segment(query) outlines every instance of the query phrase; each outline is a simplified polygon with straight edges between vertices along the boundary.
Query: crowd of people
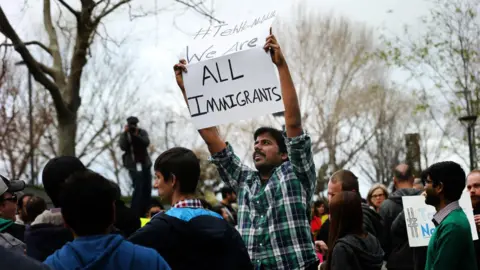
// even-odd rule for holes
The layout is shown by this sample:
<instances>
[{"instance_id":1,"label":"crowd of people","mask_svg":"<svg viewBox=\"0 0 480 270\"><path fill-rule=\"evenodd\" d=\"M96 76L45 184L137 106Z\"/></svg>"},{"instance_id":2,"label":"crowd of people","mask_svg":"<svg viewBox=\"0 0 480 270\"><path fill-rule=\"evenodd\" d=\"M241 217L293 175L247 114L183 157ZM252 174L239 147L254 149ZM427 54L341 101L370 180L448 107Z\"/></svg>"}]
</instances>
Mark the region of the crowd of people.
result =
<instances>
[{"instance_id":1,"label":"crowd of people","mask_svg":"<svg viewBox=\"0 0 480 270\"><path fill-rule=\"evenodd\" d=\"M153 166L155 188L160 196L169 206L168 211L156 201L150 202L137 193L133 210L120 200L120 187L100 174L89 169L77 158L64 156L51 159L42 170L43 185L54 206L49 209L42 198L27 193L17 198L26 183L1 176L0 187L0 253L2 269L270 269L342 270L355 269L479 269L480 243L473 241L469 222L458 202L466 186L471 195L477 229L480 229L480 185L480 171L472 171L467 177L460 165L449 161L433 164L416 179L408 165L400 164L394 171L394 189L391 193L384 185L373 185L364 201L360 195L358 178L352 171L343 169L332 174L328 183L327 199L311 203L315 191L316 173L310 136L303 131L297 95L286 60L274 36L269 35L264 48L278 69L285 112L285 130L281 131L270 127L260 127L253 135L255 140L253 156L255 170L245 166L235 153L232 145L221 138L216 127L205 128L198 131L211 152L211 160L217 167L225 186L222 190L222 202L214 207L194 195L200 176L200 161L191 150L180 147L171 148L137 171L148 176L147 167ZM428 247L409 247L402 196L424 195L427 204L434 206L437 212L433 218L436 229L432 236ZM186 62L182 59L174 68L177 82L187 102L183 81L183 73L187 71ZM141 217L136 213L140 210L147 216ZM132 171L136 160L132 155ZM141 134L137 128L131 134ZM235 201L239 209L231 207Z\"/></svg>"}]
</instances>

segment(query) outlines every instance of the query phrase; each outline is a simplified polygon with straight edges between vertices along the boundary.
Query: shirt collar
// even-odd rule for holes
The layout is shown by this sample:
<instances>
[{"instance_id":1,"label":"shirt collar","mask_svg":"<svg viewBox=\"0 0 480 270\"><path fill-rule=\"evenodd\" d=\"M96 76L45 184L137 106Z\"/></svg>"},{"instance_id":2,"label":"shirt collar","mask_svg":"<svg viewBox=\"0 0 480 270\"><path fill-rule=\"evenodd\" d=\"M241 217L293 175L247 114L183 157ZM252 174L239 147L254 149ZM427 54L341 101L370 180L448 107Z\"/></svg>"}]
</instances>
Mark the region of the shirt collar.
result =
<instances>
[{"instance_id":1,"label":"shirt collar","mask_svg":"<svg viewBox=\"0 0 480 270\"><path fill-rule=\"evenodd\" d=\"M185 200L181 200L171 207L173 208L203 208L203 206L200 200L198 199L187 199Z\"/></svg>"},{"instance_id":2,"label":"shirt collar","mask_svg":"<svg viewBox=\"0 0 480 270\"><path fill-rule=\"evenodd\" d=\"M459 201L455 201L448 204L448 205L436 213L433 217L433 218L432 222L437 226L453 211L461 208L459 204Z\"/></svg>"}]
</instances>

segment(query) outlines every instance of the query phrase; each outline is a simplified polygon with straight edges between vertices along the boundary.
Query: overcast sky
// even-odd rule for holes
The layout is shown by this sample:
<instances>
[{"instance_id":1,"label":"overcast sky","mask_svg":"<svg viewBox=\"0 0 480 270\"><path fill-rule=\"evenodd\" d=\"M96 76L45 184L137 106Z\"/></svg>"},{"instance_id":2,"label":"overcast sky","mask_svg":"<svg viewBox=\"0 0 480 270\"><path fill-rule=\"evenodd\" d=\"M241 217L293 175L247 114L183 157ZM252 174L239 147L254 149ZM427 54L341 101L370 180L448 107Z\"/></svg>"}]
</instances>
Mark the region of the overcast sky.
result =
<instances>
[{"instance_id":1,"label":"overcast sky","mask_svg":"<svg viewBox=\"0 0 480 270\"><path fill-rule=\"evenodd\" d=\"M108 18L106 25L110 35L116 39L120 40L125 38L126 42L118 50L119 56L126 55L136 55L135 66L140 73L147 74L150 78L141 91L141 95L148 97L149 101L165 102L166 89L175 89L176 86L172 70L173 64L177 62L182 47L188 43L191 34L201 26L208 25L209 21L195 13L178 9L174 11L163 12L156 16L130 21L125 10ZM419 29L419 16L428 15L428 1L415 0L307 0L306 3L313 9L326 13L333 12L338 15L342 15L356 22L364 23L376 29L376 35L384 32L394 35L401 35L404 24L412 25L414 29ZM249 18L276 9L281 19L288 19L288 14L294 5L303 1L271 0L218 0L213 3L215 11L215 17L224 21L236 21ZM33 37L38 37L38 31L42 30L41 0L28 0L27 8L22 7L24 1L16 0L0 0L1 5L10 21L23 40L28 40ZM402 73L395 71L394 78L401 81ZM79 4L79 0L68 0L76 8ZM145 3L150 5L153 1L142 0L135 3ZM361 194L365 196L367 187L363 185ZM169 1L157 1L157 3L164 3ZM182 8L178 3L175 7ZM172 99L168 102L177 102ZM179 109L185 108L178 105Z\"/></svg>"}]
</instances>

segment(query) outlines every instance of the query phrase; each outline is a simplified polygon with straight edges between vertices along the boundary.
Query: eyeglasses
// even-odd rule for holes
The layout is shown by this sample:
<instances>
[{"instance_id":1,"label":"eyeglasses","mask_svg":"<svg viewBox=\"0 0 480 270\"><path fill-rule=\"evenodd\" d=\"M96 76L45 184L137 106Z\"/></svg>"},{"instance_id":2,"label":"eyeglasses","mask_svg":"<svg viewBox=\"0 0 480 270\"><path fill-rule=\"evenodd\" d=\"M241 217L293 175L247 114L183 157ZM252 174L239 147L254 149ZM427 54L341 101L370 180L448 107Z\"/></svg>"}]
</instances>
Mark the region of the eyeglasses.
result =
<instances>
[{"instance_id":1,"label":"eyeglasses","mask_svg":"<svg viewBox=\"0 0 480 270\"><path fill-rule=\"evenodd\" d=\"M371 195L373 196L371 197L376 199L377 198L381 198L385 197L385 194L377 194L375 195Z\"/></svg>"}]
</instances>

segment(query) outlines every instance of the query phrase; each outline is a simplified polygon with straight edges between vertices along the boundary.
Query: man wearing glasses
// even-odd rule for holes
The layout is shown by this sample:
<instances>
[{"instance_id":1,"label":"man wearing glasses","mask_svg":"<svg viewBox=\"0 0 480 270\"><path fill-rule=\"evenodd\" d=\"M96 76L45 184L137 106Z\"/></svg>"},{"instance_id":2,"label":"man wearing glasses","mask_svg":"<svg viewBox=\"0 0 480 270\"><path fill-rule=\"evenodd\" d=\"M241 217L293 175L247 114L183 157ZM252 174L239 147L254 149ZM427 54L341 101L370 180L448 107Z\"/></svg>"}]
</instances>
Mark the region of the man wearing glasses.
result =
<instances>
[{"instance_id":1,"label":"man wearing glasses","mask_svg":"<svg viewBox=\"0 0 480 270\"><path fill-rule=\"evenodd\" d=\"M14 192L22 191L25 187L25 183L22 181L11 181L4 176L0 175L0 233L7 233L19 240L23 242L24 240L24 234L25 228L23 225L15 224L16 215L17 209L17 197Z\"/></svg>"}]
</instances>

